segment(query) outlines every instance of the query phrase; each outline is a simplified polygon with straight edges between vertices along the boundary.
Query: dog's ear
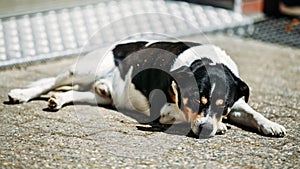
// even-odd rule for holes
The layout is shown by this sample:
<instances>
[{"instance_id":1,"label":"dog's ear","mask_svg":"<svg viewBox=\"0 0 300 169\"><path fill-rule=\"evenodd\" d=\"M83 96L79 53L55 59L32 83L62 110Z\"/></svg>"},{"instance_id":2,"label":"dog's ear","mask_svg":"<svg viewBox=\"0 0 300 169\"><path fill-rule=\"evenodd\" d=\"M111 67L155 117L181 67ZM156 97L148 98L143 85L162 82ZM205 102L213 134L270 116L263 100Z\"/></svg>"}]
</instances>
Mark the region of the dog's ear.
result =
<instances>
[{"instance_id":1,"label":"dog's ear","mask_svg":"<svg viewBox=\"0 0 300 169\"><path fill-rule=\"evenodd\" d=\"M249 99L250 91L248 85L238 77L235 76L228 67L224 66L224 70L225 70L227 75L231 77L234 81L234 82L237 87L237 93L236 100L237 100L242 97L244 97L246 103L247 103Z\"/></svg>"},{"instance_id":2,"label":"dog's ear","mask_svg":"<svg viewBox=\"0 0 300 169\"><path fill-rule=\"evenodd\" d=\"M181 87L179 88L185 87L185 86L190 84L191 83L190 81L194 79L194 75L190 68L186 66L183 66L177 69L172 72L171 73L172 77L175 79L178 84L177 86Z\"/></svg>"},{"instance_id":3,"label":"dog's ear","mask_svg":"<svg viewBox=\"0 0 300 169\"><path fill-rule=\"evenodd\" d=\"M247 103L249 99L249 93L250 93L248 85L244 82L242 80L238 79L238 84L237 82L238 86L238 90L240 97L243 97L243 95L246 103Z\"/></svg>"}]
</instances>

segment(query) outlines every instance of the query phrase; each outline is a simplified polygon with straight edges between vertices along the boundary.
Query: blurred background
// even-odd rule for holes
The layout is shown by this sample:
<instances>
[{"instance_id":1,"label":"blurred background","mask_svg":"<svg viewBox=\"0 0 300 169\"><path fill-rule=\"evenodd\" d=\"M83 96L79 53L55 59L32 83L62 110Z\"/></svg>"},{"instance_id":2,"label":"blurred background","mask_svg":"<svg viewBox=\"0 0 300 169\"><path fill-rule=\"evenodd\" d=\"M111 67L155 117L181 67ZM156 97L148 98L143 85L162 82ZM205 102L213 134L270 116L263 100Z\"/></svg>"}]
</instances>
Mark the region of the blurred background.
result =
<instances>
[{"instance_id":1,"label":"blurred background","mask_svg":"<svg viewBox=\"0 0 300 169\"><path fill-rule=\"evenodd\" d=\"M82 52L87 52L95 48L104 46L120 40L140 38L153 38L158 39L177 38L199 34L225 34L231 36L238 36L256 39L269 43L273 43L300 48L300 27L299 23L300 9L300 0L87 0L83 1L79 0L0 0L0 68L5 68L21 64L63 57L73 56Z\"/></svg>"}]
</instances>

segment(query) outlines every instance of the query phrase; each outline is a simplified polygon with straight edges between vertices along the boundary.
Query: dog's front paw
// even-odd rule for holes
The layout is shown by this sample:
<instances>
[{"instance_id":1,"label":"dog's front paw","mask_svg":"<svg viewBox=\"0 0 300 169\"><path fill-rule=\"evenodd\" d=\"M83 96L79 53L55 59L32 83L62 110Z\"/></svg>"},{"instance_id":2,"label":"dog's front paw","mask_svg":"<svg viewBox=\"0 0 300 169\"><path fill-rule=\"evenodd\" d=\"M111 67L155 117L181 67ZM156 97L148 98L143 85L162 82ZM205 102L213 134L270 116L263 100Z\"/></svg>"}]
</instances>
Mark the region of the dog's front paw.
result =
<instances>
[{"instance_id":1,"label":"dog's front paw","mask_svg":"<svg viewBox=\"0 0 300 169\"><path fill-rule=\"evenodd\" d=\"M215 120L210 117L197 117L194 121L191 128L194 133L195 134L199 136L199 138L207 138L212 137L216 134L217 130L217 124Z\"/></svg>"},{"instance_id":2,"label":"dog's front paw","mask_svg":"<svg viewBox=\"0 0 300 169\"><path fill-rule=\"evenodd\" d=\"M59 98L60 97L58 97L54 95L52 95L48 101L48 108L51 110L58 110L62 108L62 104Z\"/></svg>"},{"instance_id":3,"label":"dog's front paw","mask_svg":"<svg viewBox=\"0 0 300 169\"><path fill-rule=\"evenodd\" d=\"M220 134L225 134L227 132L227 128L225 124L221 122L219 122L217 132L215 133Z\"/></svg>"},{"instance_id":4,"label":"dog's front paw","mask_svg":"<svg viewBox=\"0 0 300 169\"><path fill-rule=\"evenodd\" d=\"M286 135L286 130L284 126L283 128L283 126L269 120L267 120L260 124L258 124L258 128L259 132L263 133L264 135L276 137L282 137Z\"/></svg>"},{"instance_id":5,"label":"dog's front paw","mask_svg":"<svg viewBox=\"0 0 300 169\"><path fill-rule=\"evenodd\" d=\"M27 102L31 99L30 94L26 89L15 89L11 90L8 94L9 102L12 103L16 104L19 103Z\"/></svg>"}]
</instances>

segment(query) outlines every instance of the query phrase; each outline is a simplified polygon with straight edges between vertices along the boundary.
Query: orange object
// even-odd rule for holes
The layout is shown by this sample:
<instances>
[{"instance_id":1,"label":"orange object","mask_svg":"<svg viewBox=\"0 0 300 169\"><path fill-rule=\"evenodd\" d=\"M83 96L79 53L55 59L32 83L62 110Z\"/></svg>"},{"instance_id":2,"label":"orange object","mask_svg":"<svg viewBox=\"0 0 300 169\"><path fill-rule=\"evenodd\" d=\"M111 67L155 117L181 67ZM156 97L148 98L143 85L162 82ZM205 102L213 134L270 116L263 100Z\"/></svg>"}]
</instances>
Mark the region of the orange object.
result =
<instances>
[{"instance_id":1,"label":"orange object","mask_svg":"<svg viewBox=\"0 0 300 169\"><path fill-rule=\"evenodd\" d=\"M285 24L285 29L287 32L291 32L293 30L293 26L289 23Z\"/></svg>"},{"instance_id":2,"label":"orange object","mask_svg":"<svg viewBox=\"0 0 300 169\"><path fill-rule=\"evenodd\" d=\"M263 0L243 0L242 3L242 12L245 14L260 13L263 11Z\"/></svg>"},{"instance_id":3,"label":"orange object","mask_svg":"<svg viewBox=\"0 0 300 169\"><path fill-rule=\"evenodd\" d=\"M295 26L299 25L299 20L297 18L293 18L295 19L292 19L292 25Z\"/></svg>"}]
</instances>

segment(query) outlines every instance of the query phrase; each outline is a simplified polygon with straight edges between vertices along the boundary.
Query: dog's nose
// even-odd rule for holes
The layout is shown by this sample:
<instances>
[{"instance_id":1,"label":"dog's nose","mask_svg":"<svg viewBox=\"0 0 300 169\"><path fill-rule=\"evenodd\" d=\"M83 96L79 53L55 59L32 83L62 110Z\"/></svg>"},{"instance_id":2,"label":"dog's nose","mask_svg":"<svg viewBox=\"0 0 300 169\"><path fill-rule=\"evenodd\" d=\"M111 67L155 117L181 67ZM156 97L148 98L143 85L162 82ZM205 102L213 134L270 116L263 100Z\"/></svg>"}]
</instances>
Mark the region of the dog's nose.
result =
<instances>
[{"instance_id":1,"label":"dog's nose","mask_svg":"<svg viewBox=\"0 0 300 169\"><path fill-rule=\"evenodd\" d=\"M217 124L215 119L209 116L205 117L203 117L199 119L196 120L194 126L192 128L193 132L201 138L207 138L212 137L216 134L217 130Z\"/></svg>"},{"instance_id":2,"label":"dog's nose","mask_svg":"<svg viewBox=\"0 0 300 169\"><path fill-rule=\"evenodd\" d=\"M215 124L216 123L207 122L200 126L199 138L207 138L212 137L216 134L217 128Z\"/></svg>"}]
</instances>

